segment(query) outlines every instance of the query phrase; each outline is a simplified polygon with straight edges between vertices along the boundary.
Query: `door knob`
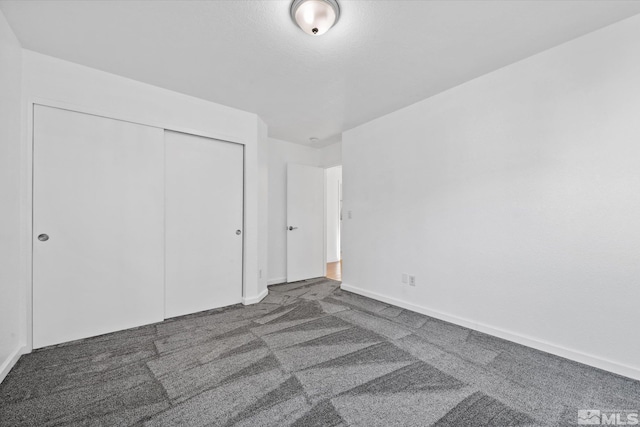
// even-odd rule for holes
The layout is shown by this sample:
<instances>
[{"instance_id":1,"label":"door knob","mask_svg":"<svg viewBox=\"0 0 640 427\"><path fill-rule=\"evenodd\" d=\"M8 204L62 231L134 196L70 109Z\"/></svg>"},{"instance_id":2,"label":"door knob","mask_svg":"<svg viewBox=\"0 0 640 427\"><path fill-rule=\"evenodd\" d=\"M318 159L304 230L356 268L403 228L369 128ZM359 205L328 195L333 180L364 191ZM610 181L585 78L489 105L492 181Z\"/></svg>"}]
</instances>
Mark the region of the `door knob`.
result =
<instances>
[{"instance_id":1,"label":"door knob","mask_svg":"<svg viewBox=\"0 0 640 427\"><path fill-rule=\"evenodd\" d=\"M236 230L236 235L240 235L241 234L241 230L237 229L239 230Z\"/></svg>"},{"instance_id":2,"label":"door knob","mask_svg":"<svg viewBox=\"0 0 640 427\"><path fill-rule=\"evenodd\" d=\"M46 234L42 234L38 235L38 240L43 242L48 240L49 238L50 237Z\"/></svg>"},{"instance_id":3,"label":"door knob","mask_svg":"<svg viewBox=\"0 0 640 427\"><path fill-rule=\"evenodd\" d=\"M298 227L289 226L288 229L290 231L292 231L298 228Z\"/></svg>"}]
</instances>

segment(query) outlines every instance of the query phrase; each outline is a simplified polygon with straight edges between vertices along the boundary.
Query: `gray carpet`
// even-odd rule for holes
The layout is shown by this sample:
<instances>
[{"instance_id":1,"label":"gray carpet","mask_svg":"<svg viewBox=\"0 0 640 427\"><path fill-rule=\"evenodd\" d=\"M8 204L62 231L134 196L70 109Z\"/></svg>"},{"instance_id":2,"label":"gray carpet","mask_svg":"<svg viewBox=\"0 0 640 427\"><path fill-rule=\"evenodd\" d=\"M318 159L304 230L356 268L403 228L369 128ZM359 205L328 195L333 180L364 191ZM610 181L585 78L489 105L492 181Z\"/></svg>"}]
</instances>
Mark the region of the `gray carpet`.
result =
<instances>
[{"instance_id":1,"label":"gray carpet","mask_svg":"<svg viewBox=\"0 0 640 427\"><path fill-rule=\"evenodd\" d=\"M319 279L270 287L270 295L258 305L229 307L45 349L24 356L0 386L0 426L80 425L85 426L427 426L515 426L576 425L578 409L638 410L640 406L640 383L447 323L340 290L338 281Z\"/></svg>"}]
</instances>

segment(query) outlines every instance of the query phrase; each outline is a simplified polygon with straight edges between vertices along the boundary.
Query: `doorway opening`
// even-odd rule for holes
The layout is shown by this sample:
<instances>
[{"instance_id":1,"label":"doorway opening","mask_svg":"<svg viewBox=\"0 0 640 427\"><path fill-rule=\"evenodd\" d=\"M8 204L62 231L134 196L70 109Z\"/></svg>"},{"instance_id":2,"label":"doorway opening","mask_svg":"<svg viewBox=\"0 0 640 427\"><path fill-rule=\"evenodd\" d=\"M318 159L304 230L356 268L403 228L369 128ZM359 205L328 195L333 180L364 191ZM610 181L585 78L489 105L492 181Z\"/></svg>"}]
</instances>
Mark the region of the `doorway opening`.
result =
<instances>
[{"instance_id":1,"label":"doorway opening","mask_svg":"<svg viewBox=\"0 0 640 427\"><path fill-rule=\"evenodd\" d=\"M342 220L342 166L336 166L326 169L325 178L326 199L325 203L326 215L325 213L326 223L325 229L326 231L326 259L327 265L326 272L326 277L338 281L342 281L342 257L341 242Z\"/></svg>"}]
</instances>

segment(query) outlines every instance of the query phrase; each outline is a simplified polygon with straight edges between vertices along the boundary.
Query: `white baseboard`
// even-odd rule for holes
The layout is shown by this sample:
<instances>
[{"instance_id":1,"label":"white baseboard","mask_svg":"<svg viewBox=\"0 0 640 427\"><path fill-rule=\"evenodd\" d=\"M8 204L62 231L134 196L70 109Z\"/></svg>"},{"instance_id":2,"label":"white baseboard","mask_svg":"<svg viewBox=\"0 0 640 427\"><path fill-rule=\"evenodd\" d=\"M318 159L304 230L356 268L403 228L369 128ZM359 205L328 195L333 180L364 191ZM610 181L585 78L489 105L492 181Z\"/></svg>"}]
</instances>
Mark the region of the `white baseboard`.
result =
<instances>
[{"instance_id":1,"label":"white baseboard","mask_svg":"<svg viewBox=\"0 0 640 427\"><path fill-rule=\"evenodd\" d=\"M276 284L286 283L286 277L282 277L278 278L268 279L267 284L268 286Z\"/></svg>"},{"instance_id":2,"label":"white baseboard","mask_svg":"<svg viewBox=\"0 0 640 427\"><path fill-rule=\"evenodd\" d=\"M0 383L2 382L17 362L20 357L24 352L24 347L19 347L12 352L9 356L0 366Z\"/></svg>"},{"instance_id":3,"label":"white baseboard","mask_svg":"<svg viewBox=\"0 0 640 427\"><path fill-rule=\"evenodd\" d=\"M242 304L245 305L249 305L258 303L268 295L268 290L266 287L261 293L254 297L246 298L242 297Z\"/></svg>"},{"instance_id":4,"label":"white baseboard","mask_svg":"<svg viewBox=\"0 0 640 427\"><path fill-rule=\"evenodd\" d=\"M640 381L640 369L578 351L567 348L535 338L479 323L471 320L448 314L400 300L343 283L341 289L422 314L494 336L548 353L604 370Z\"/></svg>"}]
</instances>

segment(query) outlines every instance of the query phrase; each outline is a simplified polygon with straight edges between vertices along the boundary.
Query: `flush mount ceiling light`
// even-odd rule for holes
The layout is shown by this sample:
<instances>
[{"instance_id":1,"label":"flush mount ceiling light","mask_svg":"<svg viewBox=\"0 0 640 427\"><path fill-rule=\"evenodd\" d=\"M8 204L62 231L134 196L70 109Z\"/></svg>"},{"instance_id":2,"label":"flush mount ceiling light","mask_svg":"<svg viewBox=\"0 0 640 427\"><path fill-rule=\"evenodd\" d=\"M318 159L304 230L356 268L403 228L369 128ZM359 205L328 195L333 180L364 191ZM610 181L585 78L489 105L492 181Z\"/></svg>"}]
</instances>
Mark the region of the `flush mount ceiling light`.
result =
<instances>
[{"instance_id":1,"label":"flush mount ceiling light","mask_svg":"<svg viewBox=\"0 0 640 427\"><path fill-rule=\"evenodd\" d=\"M293 20L305 33L312 35L321 35L325 33L338 21L340 13L340 9L336 0L294 0L291 6L290 14Z\"/></svg>"}]
</instances>

